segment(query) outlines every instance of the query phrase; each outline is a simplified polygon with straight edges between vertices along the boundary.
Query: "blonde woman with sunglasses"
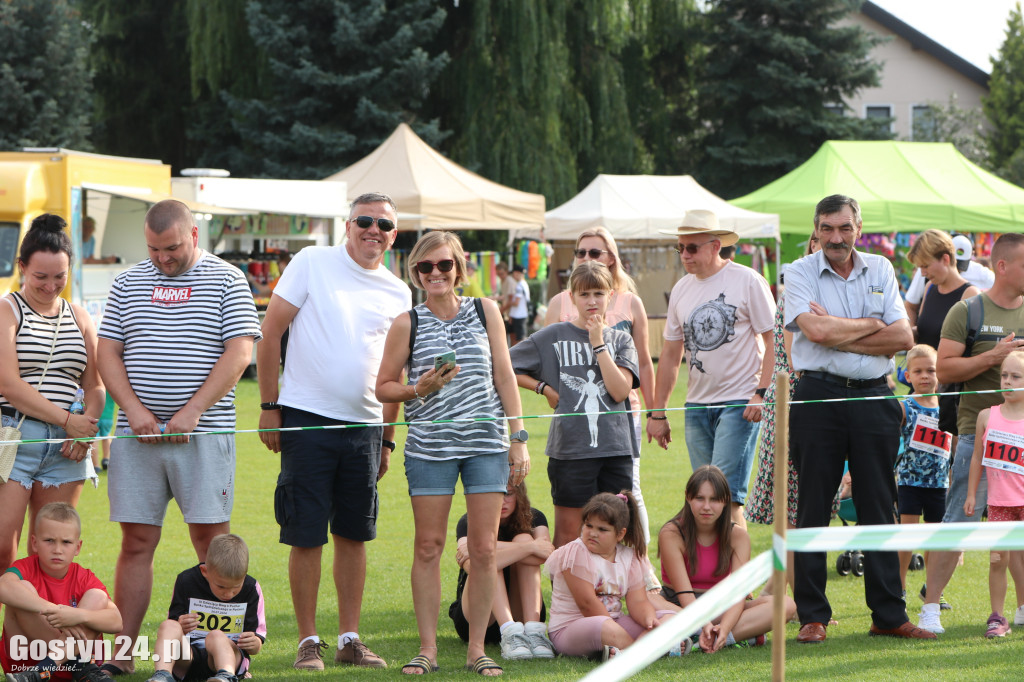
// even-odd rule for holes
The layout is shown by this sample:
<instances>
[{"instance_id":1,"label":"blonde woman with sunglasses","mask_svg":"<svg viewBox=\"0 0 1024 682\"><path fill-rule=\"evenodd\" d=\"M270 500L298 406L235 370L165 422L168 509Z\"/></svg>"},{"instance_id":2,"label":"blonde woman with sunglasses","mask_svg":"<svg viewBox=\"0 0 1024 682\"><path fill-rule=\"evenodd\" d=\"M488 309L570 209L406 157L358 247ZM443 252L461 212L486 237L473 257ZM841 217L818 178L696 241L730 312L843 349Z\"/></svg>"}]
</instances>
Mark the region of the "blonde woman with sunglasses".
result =
<instances>
[{"instance_id":1,"label":"blonde woman with sunglasses","mask_svg":"<svg viewBox=\"0 0 1024 682\"><path fill-rule=\"evenodd\" d=\"M530 464L519 396L498 304L492 301L458 296L457 289L466 279L464 248L456 234L437 230L422 237L409 254L409 279L426 294L426 301L396 318L388 333L376 385L376 398L385 403L404 402L405 419L411 423L404 449L404 461L415 522L415 544L411 576L413 601L420 638L420 650L401 670L406 674L426 674L437 670L437 630L441 593L440 564L448 529L448 519L457 480L462 479L468 518L467 552L472 568L465 587L474 598L467 604L468 638L467 669L485 676L502 675L502 668L485 654L484 645L495 587L497 539L502 504L507 487L519 485L528 473ZM403 371L408 374L408 384L402 381Z\"/></svg>"}]
</instances>

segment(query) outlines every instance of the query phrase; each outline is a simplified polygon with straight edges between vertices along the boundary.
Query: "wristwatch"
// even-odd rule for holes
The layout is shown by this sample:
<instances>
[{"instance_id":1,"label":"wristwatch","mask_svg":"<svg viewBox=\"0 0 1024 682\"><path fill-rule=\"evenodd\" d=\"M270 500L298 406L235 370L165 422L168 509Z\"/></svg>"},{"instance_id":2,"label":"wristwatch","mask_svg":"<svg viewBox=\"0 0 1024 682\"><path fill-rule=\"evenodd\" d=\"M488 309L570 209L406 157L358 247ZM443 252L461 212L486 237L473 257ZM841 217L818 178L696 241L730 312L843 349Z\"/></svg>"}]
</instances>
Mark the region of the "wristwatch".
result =
<instances>
[{"instance_id":1,"label":"wristwatch","mask_svg":"<svg viewBox=\"0 0 1024 682\"><path fill-rule=\"evenodd\" d=\"M528 440L528 432L525 430L521 430L510 434L510 441L515 442L526 443Z\"/></svg>"},{"instance_id":2,"label":"wristwatch","mask_svg":"<svg viewBox=\"0 0 1024 682\"><path fill-rule=\"evenodd\" d=\"M264 402L260 404L260 408L265 411L270 410L277 410L281 409L281 405L280 405L275 401L270 402Z\"/></svg>"},{"instance_id":3,"label":"wristwatch","mask_svg":"<svg viewBox=\"0 0 1024 682\"><path fill-rule=\"evenodd\" d=\"M756 388L755 391L755 395L759 397L764 398L766 394L767 390L767 388Z\"/></svg>"},{"instance_id":4,"label":"wristwatch","mask_svg":"<svg viewBox=\"0 0 1024 682\"><path fill-rule=\"evenodd\" d=\"M397 445L394 441L390 441L382 438L382 447L387 447L392 451L396 451Z\"/></svg>"}]
</instances>

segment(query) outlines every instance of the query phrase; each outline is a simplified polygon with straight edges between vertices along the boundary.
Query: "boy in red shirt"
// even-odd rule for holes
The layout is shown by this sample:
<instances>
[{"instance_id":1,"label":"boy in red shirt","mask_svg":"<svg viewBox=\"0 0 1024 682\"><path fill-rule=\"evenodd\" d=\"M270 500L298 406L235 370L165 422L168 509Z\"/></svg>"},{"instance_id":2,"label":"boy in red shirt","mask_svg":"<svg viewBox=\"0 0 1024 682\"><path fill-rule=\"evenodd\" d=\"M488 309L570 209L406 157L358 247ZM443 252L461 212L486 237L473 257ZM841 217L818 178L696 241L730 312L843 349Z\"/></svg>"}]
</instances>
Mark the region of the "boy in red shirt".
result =
<instances>
[{"instance_id":1,"label":"boy in red shirt","mask_svg":"<svg viewBox=\"0 0 1024 682\"><path fill-rule=\"evenodd\" d=\"M45 680L67 680L97 682L109 679L92 660L101 649L102 633L118 633L122 625L121 614L94 573L72 561L81 551L81 520L71 504L59 502L45 505L38 513L30 542L34 554L18 560L0 576L0 603L6 605L0 659L9 682L37 682Z\"/></svg>"}]
</instances>

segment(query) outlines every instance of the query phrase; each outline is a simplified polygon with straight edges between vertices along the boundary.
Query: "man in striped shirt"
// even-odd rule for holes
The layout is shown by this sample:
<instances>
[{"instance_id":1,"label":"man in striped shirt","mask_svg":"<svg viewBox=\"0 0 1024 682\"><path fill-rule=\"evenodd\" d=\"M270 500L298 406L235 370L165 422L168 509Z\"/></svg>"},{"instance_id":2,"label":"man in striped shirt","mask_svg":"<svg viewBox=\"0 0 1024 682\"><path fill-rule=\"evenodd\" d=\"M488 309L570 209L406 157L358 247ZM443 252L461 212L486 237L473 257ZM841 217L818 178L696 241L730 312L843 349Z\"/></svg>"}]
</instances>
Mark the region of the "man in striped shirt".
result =
<instances>
[{"instance_id":1,"label":"man in striped shirt","mask_svg":"<svg viewBox=\"0 0 1024 682\"><path fill-rule=\"evenodd\" d=\"M156 203L145 216L144 233L150 256L114 279L99 332L99 368L107 388L119 406L118 433L138 435L137 439L117 439L112 446L108 490L111 520L121 524L122 544L115 575L115 601L122 605L123 629L120 635L136 639L151 598L153 562L168 501L175 498L187 523L198 561L203 562L212 537L229 532L235 465L234 434L190 434L235 429L234 387L251 358L254 343L262 336L251 292L242 271L198 247L198 230L187 205L174 199ZM106 664L133 673L134 661L119 661Z\"/></svg>"}]
</instances>

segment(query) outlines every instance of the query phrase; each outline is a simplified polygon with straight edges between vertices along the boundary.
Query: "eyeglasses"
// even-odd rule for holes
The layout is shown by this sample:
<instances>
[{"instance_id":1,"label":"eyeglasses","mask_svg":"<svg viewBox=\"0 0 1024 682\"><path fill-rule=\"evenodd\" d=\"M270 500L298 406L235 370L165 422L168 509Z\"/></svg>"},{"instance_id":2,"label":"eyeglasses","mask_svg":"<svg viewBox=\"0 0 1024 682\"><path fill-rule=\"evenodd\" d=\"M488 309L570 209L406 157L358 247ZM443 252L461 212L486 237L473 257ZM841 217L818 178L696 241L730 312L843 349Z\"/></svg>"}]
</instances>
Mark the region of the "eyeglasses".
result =
<instances>
[{"instance_id":1,"label":"eyeglasses","mask_svg":"<svg viewBox=\"0 0 1024 682\"><path fill-rule=\"evenodd\" d=\"M421 274L426 275L432 273L435 267L442 273L451 272L456 262L452 259L446 259L433 263L435 262L425 260L419 261L415 264L416 270Z\"/></svg>"},{"instance_id":2,"label":"eyeglasses","mask_svg":"<svg viewBox=\"0 0 1024 682\"><path fill-rule=\"evenodd\" d=\"M595 260L601 257L602 254L608 253L608 250L594 249L579 249L575 251L575 256L579 259L583 259L589 254L590 258Z\"/></svg>"},{"instance_id":3,"label":"eyeglasses","mask_svg":"<svg viewBox=\"0 0 1024 682\"><path fill-rule=\"evenodd\" d=\"M677 253L682 254L684 251L691 255L693 255L697 253L701 247L717 240L713 239L699 244L685 244L687 245L676 244L673 248Z\"/></svg>"},{"instance_id":4,"label":"eyeglasses","mask_svg":"<svg viewBox=\"0 0 1024 682\"><path fill-rule=\"evenodd\" d=\"M392 220L385 218L379 218L375 219L369 216L359 216L354 219L354 221L359 228L368 229L376 222L380 230L384 232L389 232L395 229L396 225Z\"/></svg>"}]
</instances>

